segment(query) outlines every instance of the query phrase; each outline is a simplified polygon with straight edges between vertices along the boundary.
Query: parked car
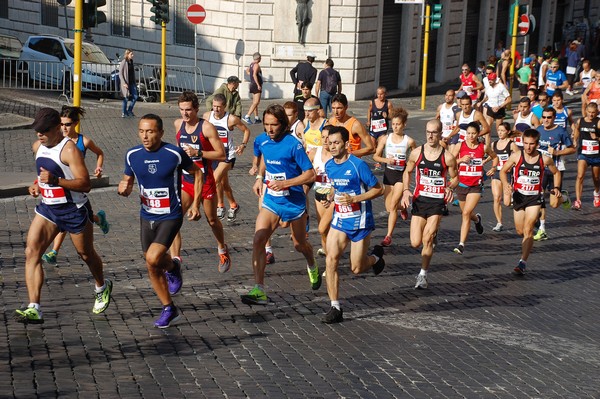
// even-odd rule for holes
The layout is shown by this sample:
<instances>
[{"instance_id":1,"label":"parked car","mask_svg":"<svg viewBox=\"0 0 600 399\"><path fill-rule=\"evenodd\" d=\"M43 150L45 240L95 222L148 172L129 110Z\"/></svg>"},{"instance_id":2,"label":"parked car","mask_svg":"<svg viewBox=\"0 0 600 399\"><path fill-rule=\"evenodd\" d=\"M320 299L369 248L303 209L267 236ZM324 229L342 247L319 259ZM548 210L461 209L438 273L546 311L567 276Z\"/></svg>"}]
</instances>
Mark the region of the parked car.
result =
<instances>
[{"instance_id":1,"label":"parked car","mask_svg":"<svg viewBox=\"0 0 600 399\"><path fill-rule=\"evenodd\" d=\"M16 73L17 62L19 58L22 47L22 43L17 37L9 35L4 35L0 34L0 76L6 76L3 74L15 75Z\"/></svg>"},{"instance_id":2,"label":"parked car","mask_svg":"<svg viewBox=\"0 0 600 399\"><path fill-rule=\"evenodd\" d=\"M75 40L53 35L37 35L29 37L23 46L19 57L20 67L28 75L29 79L41 83L46 86L61 88L65 83L69 89L74 62ZM99 47L92 43L82 42L82 67L81 76L82 92L101 92L110 91L109 83L111 74L116 68Z\"/></svg>"}]
</instances>

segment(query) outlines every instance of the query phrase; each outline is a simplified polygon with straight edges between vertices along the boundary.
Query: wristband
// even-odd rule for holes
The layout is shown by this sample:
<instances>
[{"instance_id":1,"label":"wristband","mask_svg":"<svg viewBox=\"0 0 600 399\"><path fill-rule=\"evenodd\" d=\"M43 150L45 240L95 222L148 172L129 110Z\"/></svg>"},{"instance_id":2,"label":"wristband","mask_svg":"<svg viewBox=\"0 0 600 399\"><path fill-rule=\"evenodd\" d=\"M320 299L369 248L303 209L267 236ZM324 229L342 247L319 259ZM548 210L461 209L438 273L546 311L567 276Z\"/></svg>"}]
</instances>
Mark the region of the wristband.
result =
<instances>
[{"instance_id":1,"label":"wristband","mask_svg":"<svg viewBox=\"0 0 600 399\"><path fill-rule=\"evenodd\" d=\"M261 180L263 179L263 175L257 174L256 176L256 180Z\"/></svg>"}]
</instances>

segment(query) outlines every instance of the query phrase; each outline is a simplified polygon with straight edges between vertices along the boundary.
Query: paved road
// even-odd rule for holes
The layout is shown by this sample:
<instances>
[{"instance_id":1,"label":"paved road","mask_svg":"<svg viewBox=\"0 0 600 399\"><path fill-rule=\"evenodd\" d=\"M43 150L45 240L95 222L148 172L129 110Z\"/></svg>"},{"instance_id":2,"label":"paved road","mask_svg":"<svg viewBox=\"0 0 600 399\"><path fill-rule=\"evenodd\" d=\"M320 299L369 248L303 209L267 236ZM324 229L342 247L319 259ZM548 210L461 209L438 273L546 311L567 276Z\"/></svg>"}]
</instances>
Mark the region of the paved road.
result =
<instances>
[{"instance_id":1,"label":"paved road","mask_svg":"<svg viewBox=\"0 0 600 399\"><path fill-rule=\"evenodd\" d=\"M342 261L341 288L346 321L338 325L323 325L319 317L330 307L325 288L311 292L302 257L294 252L286 230L277 231L274 241L277 263L268 267L267 288L273 303L265 307L248 307L238 299L253 284L250 262L256 198L249 192L253 179L247 175L251 153L244 154L230 175L242 208L238 221L225 227L234 263L229 274L218 274L216 247L204 221L184 223L184 289L175 301L184 314L182 320L169 330L158 330L151 325L161 311L148 281L140 249L137 200L116 195L125 150L137 143L136 120L120 118L119 103L87 100L84 130L108 153L106 169L112 186L94 190L90 196L95 209L106 209L112 228L106 237L96 228L95 239L108 276L115 281L113 302L103 316L91 314L93 281L70 243L66 242L57 267L47 267L42 301L46 324L26 327L11 320L14 309L28 303L23 275L25 235L34 213L35 199L24 196L0 199L0 271L1 337L0 397L198 398L202 397L425 398L599 398L600 338L599 326L600 252L598 241L600 210L591 207L590 181L586 180L583 211L549 210L548 241L536 243L525 278L514 278L510 273L520 254L520 239L516 236L508 210L503 233L493 233L490 189L486 189L479 208L484 217L485 233L478 237L473 231L462 257L451 252L459 237L460 216L456 207L442 223L440 243L433 259L429 290L416 291L412 288L420 263L419 252L409 247L408 223L400 221L392 247L386 249L386 268L380 276L350 274L347 255ZM0 131L1 169L5 175L35 174L29 144L35 137L27 128ZM0 110L31 117L42 104L58 105L52 97L36 98L27 93L0 92ZM178 115L176 103L138 105L135 113L156 112L165 117L167 127ZM373 235L375 243L383 239L386 219L381 200L374 203L378 228ZM433 98L428 112L411 112L410 126L422 125L440 98ZM350 106L362 117L367 103L359 101ZM572 189L574 163L568 163L567 187ZM409 109L417 109L418 99L402 99ZM311 234L311 243L318 245L317 234ZM261 128L253 125L253 136Z\"/></svg>"}]
</instances>

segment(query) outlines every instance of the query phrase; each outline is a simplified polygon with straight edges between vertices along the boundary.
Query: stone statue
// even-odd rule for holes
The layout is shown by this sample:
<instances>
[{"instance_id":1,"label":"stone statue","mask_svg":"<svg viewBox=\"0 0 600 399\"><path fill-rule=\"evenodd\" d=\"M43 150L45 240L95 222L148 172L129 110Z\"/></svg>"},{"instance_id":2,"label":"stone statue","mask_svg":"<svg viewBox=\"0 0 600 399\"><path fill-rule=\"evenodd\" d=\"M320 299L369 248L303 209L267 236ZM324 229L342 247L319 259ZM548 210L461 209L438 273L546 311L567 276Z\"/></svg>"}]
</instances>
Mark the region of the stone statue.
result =
<instances>
[{"instance_id":1,"label":"stone statue","mask_svg":"<svg viewBox=\"0 0 600 399\"><path fill-rule=\"evenodd\" d=\"M298 42L305 45L307 28L311 21L311 14L309 2L311 0L297 0L296 18L296 22L298 27Z\"/></svg>"}]
</instances>

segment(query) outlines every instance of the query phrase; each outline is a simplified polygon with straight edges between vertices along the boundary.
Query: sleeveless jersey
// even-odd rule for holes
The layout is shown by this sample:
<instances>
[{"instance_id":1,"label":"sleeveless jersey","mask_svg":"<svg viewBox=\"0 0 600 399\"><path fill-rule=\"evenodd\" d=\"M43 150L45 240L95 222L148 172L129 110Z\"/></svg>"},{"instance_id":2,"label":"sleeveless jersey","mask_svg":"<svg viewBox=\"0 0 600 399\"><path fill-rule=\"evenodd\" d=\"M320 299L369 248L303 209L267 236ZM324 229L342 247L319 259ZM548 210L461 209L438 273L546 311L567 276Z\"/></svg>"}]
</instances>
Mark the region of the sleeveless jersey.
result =
<instances>
[{"instance_id":1,"label":"sleeveless jersey","mask_svg":"<svg viewBox=\"0 0 600 399\"><path fill-rule=\"evenodd\" d=\"M509 158L511 154L511 145L513 141L508 139L507 143L503 149L499 149L498 147L499 141L494 141L492 144L492 148L494 152L497 156L499 160L497 167L497 170L501 170L503 166Z\"/></svg>"},{"instance_id":2,"label":"sleeveless jersey","mask_svg":"<svg viewBox=\"0 0 600 399\"><path fill-rule=\"evenodd\" d=\"M48 171L54 176L66 179L75 179L71 169L60 160L61 153L64 147L71 139L65 136L57 145L49 148L41 144L35 154L36 165L36 169L38 173L38 183L43 204L52 206L54 209L67 210L74 207L79 208L85 204L88 200L86 194L81 192L72 191L57 185L53 185L39 182L39 174L42 168Z\"/></svg>"},{"instance_id":3,"label":"sleeveless jersey","mask_svg":"<svg viewBox=\"0 0 600 399\"><path fill-rule=\"evenodd\" d=\"M464 117L464 111L461 111L459 117L458 121L458 125L460 129L459 134L459 142L463 142L465 140L466 134L466 129L469 123L474 122L475 110L472 110L471 114L467 117Z\"/></svg>"},{"instance_id":4,"label":"sleeveless jersey","mask_svg":"<svg viewBox=\"0 0 600 399\"><path fill-rule=\"evenodd\" d=\"M600 146L598 138L600 135L600 129L597 128L599 120L597 116L592 122L586 122L583 117L579 120L579 128L580 134L579 136L580 144L578 147L578 154L584 155L591 158L600 158ZM596 138L592 138L591 133L595 133Z\"/></svg>"},{"instance_id":5,"label":"sleeveless jersey","mask_svg":"<svg viewBox=\"0 0 600 399\"><path fill-rule=\"evenodd\" d=\"M302 138L297 136L296 133L296 131L297 125L301 122L298 118L292 125L289 130L289 131L293 137L297 139L298 141L302 143Z\"/></svg>"},{"instance_id":6,"label":"sleeveless jersey","mask_svg":"<svg viewBox=\"0 0 600 399\"><path fill-rule=\"evenodd\" d=\"M442 137L448 137L452 131L455 125L456 121L455 115L457 111L457 107L456 104L452 104L450 108L447 108L445 102L440 108L440 120L442 124Z\"/></svg>"},{"instance_id":7,"label":"sleeveless jersey","mask_svg":"<svg viewBox=\"0 0 600 399\"><path fill-rule=\"evenodd\" d=\"M600 85L598 81L599 80L596 80L592 81L590 89L587 96L588 96L589 103L590 102L600 103Z\"/></svg>"},{"instance_id":8,"label":"sleeveless jersey","mask_svg":"<svg viewBox=\"0 0 600 399\"><path fill-rule=\"evenodd\" d=\"M407 153L408 147L408 141L409 137L407 135L403 135L403 137L400 143L394 143L392 139L395 134L388 134L385 145L385 156L388 158L393 158L393 164L386 164L386 168L394 170L403 171L406 166Z\"/></svg>"},{"instance_id":9,"label":"sleeveless jersey","mask_svg":"<svg viewBox=\"0 0 600 399\"><path fill-rule=\"evenodd\" d=\"M543 154L539 153L538 160L531 164L526 162L523 151L521 151L521 155L519 160L513 169L514 183L514 191L521 193L519 194L530 196L539 195L543 192L542 185L544 170L544 165L542 155Z\"/></svg>"},{"instance_id":10,"label":"sleeveless jersey","mask_svg":"<svg viewBox=\"0 0 600 399\"><path fill-rule=\"evenodd\" d=\"M592 80L592 74L594 71L595 70L591 69L587 72L583 70L581 73L581 81L583 85L583 88L586 89L591 82Z\"/></svg>"},{"instance_id":11,"label":"sleeveless jersey","mask_svg":"<svg viewBox=\"0 0 600 399\"><path fill-rule=\"evenodd\" d=\"M520 132L524 132L526 129L533 128L532 122L533 112L531 112L525 117L523 117L521 112L519 112L516 119L515 120L515 124L514 126L515 130L519 131Z\"/></svg>"},{"instance_id":12,"label":"sleeveless jersey","mask_svg":"<svg viewBox=\"0 0 600 399\"><path fill-rule=\"evenodd\" d=\"M236 158L235 148L233 144L233 134L232 136L233 129L230 129L228 125L229 112L226 112L224 116L220 119L217 119L214 115L214 111L211 111L210 116L208 121L214 125L218 133L219 138L223 144L225 149L226 159L228 161Z\"/></svg>"},{"instance_id":13,"label":"sleeveless jersey","mask_svg":"<svg viewBox=\"0 0 600 399\"><path fill-rule=\"evenodd\" d=\"M361 147L361 139L359 135L352 133L352 127L354 123L361 123L354 117L350 117L345 123L341 123L336 120L334 116L330 119L330 123L334 126L343 126L347 129L350 134L349 137L349 141L350 145L349 149L351 153L360 149Z\"/></svg>"},{"instance_id":14,"label":"sleeveless jersey","mask_svg":"<svg viewBox=\"0 0 600 399\"><path fill-rule=\"evenodd\" d=\"M415 187L413 195L414 200L418 198L427 202L444 202L446 183L446 178L447 170L445 160L445 151L443 148L437 160L429 161L424 154L424 144L421 148L421 152L416 162L416 166Z\"/></svg>"},{"instance_id":15,"label":"sleeveless jersey","mask_svg":"<svg viewBox=\"0 0 600 399\"><path fill-rule=\"evenodd\" d=\"M86 156L87 149L85 146L84 142L84 138L82 134L78 134L77 139L77 140L75 143L78 149L82 152L84 157Z\"/></svg>"},{"instance_id":16,"label":"sleeveless jersey","mask_svg":"<svg viewBox=\"0 0 600 399\"><path fill-rule=\"evenodd\" d=\"M548 66L547 71L549 67L549 62L546 60L544 60L540 66L538 76L538 87L540 86L544 86L545 84L545 77L543 72L544 66Z\"/></svg>"},{"instance_id":17,"label":"sleeveless jersey","mask_svg":"<svg viewBox=\"0 0 600 399\"><path fill-rule=\"evenodd\" d=\"M308 121L307 125L304 131L304 138L306 145L306 149L308 153L312 148L322 147L322 141L321 136L322 130L328 120L324 120L318 128L313 128L313 127L310 121Z\"/></svg>"},{"instance_id":18,"label":"sleeveless jersey","mask_svg":"<svg viewBox=\"0 0 600 399\"><path fill-rule=\"evenodd\" d=\"M204 119L200 119L193 133L188 133L185 128L186 124L184 121L176 135L176 140L179 147L183 148L187 145L199 151L214 151L211 142L204 137L202 130ZM212 162L201 157L191 157L192 161L203 171L203 184L214 184L213 166ZM184 167L183 174L183 179L189 183L194 183L194 176L189 174Z\"/></svg>"},{"instance_id":19,"label":"sleeveless jersey","mask_svg":"<svg viewBox=\"0 0 600 399\"><path fill-rule=\"evenodd\" d=\"M315 181L313 187L316 190L320 188L331 188L331 182L329 179L325 170L325 163L327 162L322 161L322 153L323 147L317 147L313 161L313 166L315 170L316 174Z\"/></svg>"},{"instance_id":20,"label":"sleeveless jersey","mask_svg":"<svg viewBox=\"0 0 600 399\"><path fill-rule=\"evenodd\" d=\"M555 123L556 124L564 128L567 128L568 118L568 108L565 106L563 106L563 110L559 113L558 111L556 112Z\"/></svg>"},{"instance_id":21,"label":"sleeveless jersey","mask_svg":"<svg viewBox=\"0 0 600 399\"><path fill-rule=\"evenodd\" d=\"M376 133L383 133L387 132L389 125L389 118L383 116L383 114L389 115L388 104L388 100L385 100L383 107L377 108L375 104L375 99L373 99L371 105L371 121L370 128L371 132Z\"/></svg>"},{"instance_id":22,"label":"sleeveless jersey","mask_svg":"<svg viewBox=\"0 0 600 399\"><path fill-rule=\"evenodd\" d=\"M153 152L148 151L141 145L134 147L126 153L124 174L128 176L135 176L139 187L141 207L140 216L146 220L157 221L177 219L182 217L181 200L181 170L190 168L193 162L183 149L168 143L162 142L159 148Z\"/></svg>"},{"instance_id":23,"label":"sleeveless jersey","mask_svg":"<svg viewBox=\"0 0 600 399\"><path fill-rule=\"evenodd\" d=\"M333 218L331 224L334 228L344 231L355 231L359 229L370 229L374 228L374 220L371 201L363 201L349 205L343 205L339 203L342 194L359 195L366 192L370 188L375 186L378 182L377 178L374 176L367 163L356 157L350 154L347 160L338 165L332 158L325 163L325 170L335 190L334 199L334 209Z\"/></svg>"},{"instance_id":24,"label":"sleeveless jersey","mask_svg":"<svg viewBox=\"0 0 600 399\"><path fill-rule=\"evenodd\" d=\"M474 81L474 76L475 76L473 72L470 72L469 75L465 76L461 73L460 78L462 85L463 90L470 96L473 101L477 100L479 96L479 94L478 90L475 90L476 85Z\"/></svg>"},{"instance_id":25,"label":"sleeveless jersey","mask_svg":"<svg viewBox=\"0 0 600 399\"><path fill-rule=\"evenodd\" d=\"M479 143L475 149L468 147L467 142L462 142L460 147L458 159L468 155L472 156L469 163L460 163L458 172L459 176L459 182L463 185L471 187L480 185L482 182L484 169L483 166L483 161L485 154L485 147L484 143Z\"/></svg>"}]
</instances>

